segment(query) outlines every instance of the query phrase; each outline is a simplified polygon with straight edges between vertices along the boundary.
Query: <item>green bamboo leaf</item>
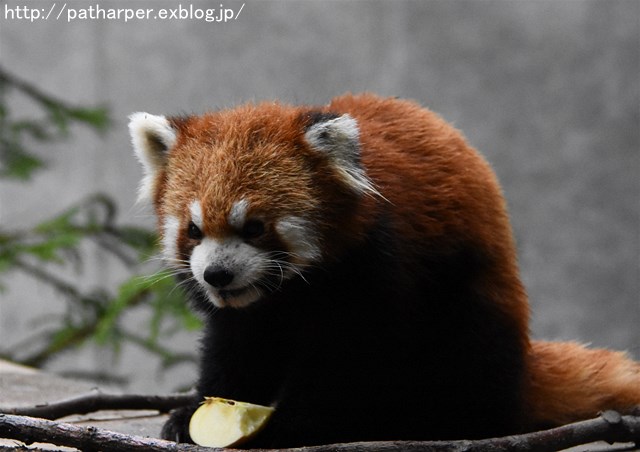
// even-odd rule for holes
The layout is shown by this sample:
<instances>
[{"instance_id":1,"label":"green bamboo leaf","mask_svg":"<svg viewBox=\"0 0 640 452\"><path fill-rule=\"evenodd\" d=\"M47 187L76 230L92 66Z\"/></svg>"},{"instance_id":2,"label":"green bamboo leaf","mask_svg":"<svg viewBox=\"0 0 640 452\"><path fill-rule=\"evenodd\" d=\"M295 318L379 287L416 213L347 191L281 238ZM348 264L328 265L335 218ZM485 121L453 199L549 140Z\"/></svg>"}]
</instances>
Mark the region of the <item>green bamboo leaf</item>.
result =
<instances>
[{"instance_id":1,"label":"green bamboo leaf","mask_svg":"<svg viewBox=\"0 0 640 452\"><path fill-rule=\"evenodd\" d=\"M70 118L83 123L92 127L98 132L103 133L111 126L111 122L108 109L104 107L100 107L96 108L68 108L66 111Z\"/></svg>"},{"instance_id":2,"label":"green bamboo leaf","mask_svg":"<svg viewBox=\"0 0 640 452\"><path fill-rule=\"evenodd\" d=\"M10 124L10 131L14 137L18 137L24 133L39 141L49 140L53 138L46 124L42 121L22 120L18 120Z\"/></svg>"},{"instance_id":3,"label":"green bamboo leaf","mask_svg":"<svg viewBox=\"0 0 640 452\"><path fill-rule=\"evenodd\" d=\"M192 330L200 329L202 326L202 322L191 310L188 305L184 291L180 287L176 287L176 283L169 270L163 270L148 278L149 290L153 293L148 302L152 310L152 314L149 320L149 340L154 343L162 336L168 336L176 331L183 329ZM162 330L163 326L169 326L170 330Z\"/></svg>"},{"instance_id":4,"label":"green bamboo leaf","mask_svg":"<svg viewBox=\"0 0 640 452\"><path fill-rule=\"evenodd\" d=\"M144 260L157 251L157 236L154 232L144 228L128 226L124 226L119 228L118 227L119 238L125 243L138 251L140 260Z\"/></svg>"},{"instance_id":5,"label":"green bamboo leaf","mask_svg":"<svg viewBox=\"0 0 640 452\"><path fill-rule=\"evenodd\" d=\"M22 149L14 143L2 142L3 146L0 149L0 177L12 178L22 180L28 180L35 171L44 167L44 162L40 159Z\"/></svg>"},{"instance_id":6,"label":"green bamboo leaf","mask_svg":"<svg viewBox=\"0 0 640 452\"><path fill-rule=\"evenodd\" d=\"M190 309L185 309L181 311L182 315L180 317L183 327L188 331L197 331L202 329L204 325L201 319L194 314Z\"/></svg>"},{"instance_id":7,"label":"green bamboo leaf","mask_svg":"<svg viewBox=\"0 0 640 452\"><path fill-rule=\"evenodd\" d=\"M0 253L0 273L5 272L13 268L15 260L15 255L7 250L2 250Z\"/></svg>"},{"instance_id":8,"label":"green bamboo leaf","mask_svg":"<svg viewBox=\"0 0 640 452\"><path fill-rule=\"evenodd\" d=\"M65 261L59 253L63 250L73 248L78 246L81 240L81 235L71 232L66 232L64 233L59 233L42 242L28 245L24 245L21 247L23 252L30 254L44 261L54 261L62 264Z\"/></svg>"},{"instance_id":9,"label":"green bamboo leaf","mask_svg":"<svg viewBox=\"0 0 640 452\"><path fill-rule=\"evenodd\" d=\"M99 344L105 344L110 336L114 331L123 313L129 308L137 303L148 294L148 288L146 284L141 284L139 277L133 277L120 285L117 296L107 304L106 308L97 324L94 336L95 341Z\"/></svg>"},{"instance_id":10,"label":"green bamboo leaf","mask_svg":"<svg viewBox=\"0 0 640 452\"><path fill-rule=\"evenodd\" d=\"M42 222L33 229L36 233L45 235L48 234L55 234L63 232L68 232L74 230L75 226L73 225L72 220L78 213L78 208L73 208L69 209L53 218Z\"/></svg>"}]
</instances>

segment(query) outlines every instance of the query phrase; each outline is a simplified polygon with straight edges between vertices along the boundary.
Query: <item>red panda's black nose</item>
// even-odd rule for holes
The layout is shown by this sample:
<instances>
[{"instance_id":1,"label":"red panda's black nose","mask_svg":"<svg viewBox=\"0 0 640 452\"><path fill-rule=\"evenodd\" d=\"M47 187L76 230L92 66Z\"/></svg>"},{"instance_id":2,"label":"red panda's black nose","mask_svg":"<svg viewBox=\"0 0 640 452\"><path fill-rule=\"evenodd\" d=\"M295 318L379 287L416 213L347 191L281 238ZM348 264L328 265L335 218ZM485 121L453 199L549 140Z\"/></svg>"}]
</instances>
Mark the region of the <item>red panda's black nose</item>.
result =
<instances>
[{"instance_id":1,"label":"red panda's black nose","mask_svg":"<svg viewBox=\"0 0 640 452\"><path fill-rule=\"evenodd\" d=\"M225 287L231 283L234 278L234 274L226 269L219 267L210 266L205 269L203 277L205 281L215 288L221 288Z\"/></svg>"}]
</instances>

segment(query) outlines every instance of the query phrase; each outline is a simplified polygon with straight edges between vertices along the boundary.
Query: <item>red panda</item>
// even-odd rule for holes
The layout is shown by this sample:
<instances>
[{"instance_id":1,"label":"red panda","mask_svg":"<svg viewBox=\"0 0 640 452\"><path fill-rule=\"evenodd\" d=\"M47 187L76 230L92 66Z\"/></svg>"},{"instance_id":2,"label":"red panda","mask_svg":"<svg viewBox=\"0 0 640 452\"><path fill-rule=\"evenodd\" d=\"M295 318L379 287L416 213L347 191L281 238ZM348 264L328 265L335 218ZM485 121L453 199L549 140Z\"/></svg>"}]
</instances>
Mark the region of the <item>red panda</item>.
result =
<instances>
[{"instance_id":1,"label":"red panda","mask_svg":"<svg viewBox=\"0 0 640 452\"><path fill-rule=\"evenodd\" d=\"M511 434L594 416L601 409L628 411L640 404L640 365L617 353L587 349L575 344L530 341L528 299L519 275L511 229L501 189L491 168L458 132L437 115L413 102L365 94L340 96L321 108L274 103L251 104L197 116L168 117L137 113L131 116L130 128L134 149L145 170L139 196L152 200L156 211L164 257L205 319L200 376L194 403L173 413L161 433L167 440L190 441L187 422L204 396L216 396L277 407L271 422L249 445L256 447L286 447L354 441L477 438Z\"/></svg>"}]
</instances>

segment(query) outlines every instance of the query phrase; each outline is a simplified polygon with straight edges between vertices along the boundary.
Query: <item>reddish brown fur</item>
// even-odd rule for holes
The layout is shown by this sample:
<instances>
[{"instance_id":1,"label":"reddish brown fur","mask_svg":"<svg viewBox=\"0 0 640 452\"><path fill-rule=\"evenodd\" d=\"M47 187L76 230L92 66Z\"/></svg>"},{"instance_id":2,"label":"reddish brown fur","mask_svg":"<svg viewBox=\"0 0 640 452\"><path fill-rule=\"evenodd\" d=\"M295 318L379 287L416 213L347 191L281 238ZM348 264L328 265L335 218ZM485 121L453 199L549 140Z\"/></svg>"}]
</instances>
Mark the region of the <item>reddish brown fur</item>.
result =
<instances>
[{"instance_id":1,"label":"reddish brown fur","mask_svg":"<svg viewBox=\"0 0 640 452\"><path fill-rule=\"evenodd\" d=\"M476 151L469 147L459 133L438 116L412 102L380 98L373 95L346 95L335 99L323 110L340 114L347 112L359 122L362 160L368 175L394 208L398 232L409 239L406 243L421 244L428 247L437 242L439 248L456 245L462 238L480 246L498 258L502 265L500 276L490 279L492 285L477 289L488 292L507 289L514 296L501 300L505 315L518 323L524 344L528 325L528 307L525 292L519 280L514 244L510 239L511 233L505 206L497 180L489 166ZM272 219L286 213L317 212L313 220L321 233L340 222L342 235L325 244L325 258L338 253L344 243L357 241L370 224L371 214L380 200L364 197L358 202L345 203L346 192L335 187L331 169L316 173L321 180L308 180L298 154L303 148L303 113L309 108L272 104L246 105L235 109L184 119L174 119L173 124L179 128L178 141L170 156L169 168L173 171L160 180L156 205L160 207L159 218L169 214L179 217L189 210L185 206L193 199L184 197L202 187L208 190L199 194L206 208L207 228L204 232L213 236L231 234L226 219L233 203L239 201L232 194L249 194L253 212L268 212ZM342 210L334 208L341 204L357 213L350 224L344 224L345 216L331 217ZM324 162L306 149L306 164L322 166ZM416 129L407 129L407 117L415 118ZM424 247L412 247L403 253L425 252ZM321 209L320 199L332 209ZM268 168L279 166L277 173Z\"/></svg>"},{"instance_id":2,"label":"reddish brown fur","mask_svg":"<svg viewBox=\"0 0 640 452\"><path fill-rule=\"evenodd\" d=\"M505 315L518 323L522 341L528 343L528 305L524 289L520 283L514 243L504 237L512 237L505 205L498 182L488 164L464 142L459 133L435 114L413 103L368 96L345 96L335 100L327 107L328 111L347 112L357 119L361 129L362 157L368 173L384 195L396 207L394 211L400 218L398 228L416 244L425 239L425 228L429 238L437 239L439 245L446 243L448 238L466 237L493 250L502 259L501 278L492 280L509 288L512 298L502 300ZM613 408L625 413L640 405L640 364L632 361L623 353L604 350L590 350L577 343L530 342L527 381L525 387L525 420L531 429L541 425L558 425L595 416L601 410ZM389 139L396 144L395 150L414 157L410 159L396 158L387 146L386 152L380 152ZM397 182L399 178L410 178L414 191L397 191L408 185ZM416 130L406 130L406 117L415 118ZM423 171L425 158L431 161L429 173ZM492 291L497 287L486 286L483 290ZM491 198L495 203L486 203Z\"/></svg>"},{"instance_id":3,"label":"reddish brown fur","mask_svg":"<svg viewBox=\"0 0 640 452\"><path fill-rule=\"evenodd\" d=\"M526 398L526 408L530 422L529 429L560 425L596 416L598 412L611 409L624 413L630 412L636 407L640 406L640 364L631 360L623 353L600 349L589 349L579 344L571 342L553 342L533 341L531 358L525 394Z\"/></svg>"},{"instance_id":4,"label":"reddish brown fur","mask_svg":"<svg viewBox=\"0 0 640 452\"><path fill-rule=\"evenodd\" d=\"M317 202L307 188L310 182L304 179L299 160L291 157L293 151L288 144L301 139L300 133L295 131L293 124L297 116L295 109L284 115L281 107L274 104L255 107L249 105L228 112L214 113L182 121L178 142L170 157L169 167L173 171L166 177L165 196L161 205L165 213L182 212L184 205L193 199L184 197L185 193L199 192L200 198L213 201L205 204L206 210L203 214L208 221L205 233L219 235L227 228L226 217L234 202L238 201L232 194L240 193L250 195L252 207L256 210L268 210L276 217L284 211L307 210ZM287 127L276 127L265 119L275 114L282 116L290 123ZM288 177L283 178L269 171L269 166L277 164ZM254 149L255 153L247 154L246 149ZM242 116L246 121L238 121ZM246 117L253 119L247 123Z\"/></svg>"},{"instance_id":5,"label":"reddish brown fur","mask_svg":"<svg viewBox=\"0 0 640 452\"><path fill-rule=\"evenodd\" d=\"M357 120L360 126L363 163L370 177L383 194L394 206L398 232L408 239L407 243L424 245L400 251L407 254L423 252L436 242L439 249L449 246L453 247L461 240L467 240L498 257L501 264L500 272L485 280L495 284L480 289L489 292L507 287L506 291L513 295L508 299L501 300L505 315L518 324L522 342L526 344L529 318L527 297L519 279L515 249L505 204L495 175L484 159L464 141L461 134L437 115L413 102L379 98L373 95L345 96L336 99L325 109L339 113L347 112ZM412 118L416 125L415 129L408 129L406 118ZM367 212L372 206L363 206L363 224L368 216Z\"/></svg>"},{"instance_id":6,"label":"reddish brown fur","mask_svg":"<svg viewBox=\"0 0 640 452\"><path fill-rule=\"evenodd\" d=\"M205 234L217 237L233 233L227 223L229 213L238 193L250 198L251 213L275 218L290 214L305 213L322 239L331 233L331 239L321 242L324 260L338 259L345 244L361 241L383 203L392 203L391 220L395 232L406 238L401 242L407 247L396 251L410 261L428 255L435 246L439 252L454 248L462 241L480 249L496 263L485 277L477 278L475 291L496 303L501 316L514 326L519 335L518 349L525 350L524 421L526 426L555 425L595 415L600 410L610 408L627 411L640 403L640 367L622 354L600 350L590 350L572 343L529 342L528 330L529 314L527 297L519 277L515 247L501 190L493 172L483 158L465 142L460 133L435 114L412 102L366 95L346 95L335 99L322 111L340 114L347 113L357 120L360 132L362 166L385 200L374 196L356 196L346 187L336 184L336 174L326 160L310 149L304 140L305 114L312 109L276 104L245 105L232 110L210 113L199 117L173 118L172 123L178 130L178 142L169 155L169 164L157 176L155 202L160 220L170 214L188 223L188 205L196 192L205 209ZM179 247L184 248L188 239L183 235Z\"/></svg>"}]
</instances>

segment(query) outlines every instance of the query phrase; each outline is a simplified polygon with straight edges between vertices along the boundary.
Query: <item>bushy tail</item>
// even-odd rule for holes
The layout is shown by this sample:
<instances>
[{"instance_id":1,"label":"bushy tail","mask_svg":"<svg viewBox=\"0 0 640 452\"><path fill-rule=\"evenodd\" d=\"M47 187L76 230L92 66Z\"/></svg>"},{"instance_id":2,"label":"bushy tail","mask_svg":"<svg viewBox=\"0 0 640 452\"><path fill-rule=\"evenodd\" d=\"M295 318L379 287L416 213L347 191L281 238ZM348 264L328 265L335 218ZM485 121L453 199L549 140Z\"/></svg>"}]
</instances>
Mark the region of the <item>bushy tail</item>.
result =
<instances>
[{"instance_id":1,"label":"bushy tail","mask_svg":"<svg viewBox=\"0 0 640 452\"><path fill-rule=\"evenodd\" d=\"M632 361L625 353L599 349L589 349L579 344L571 342L555 342L533 341L531 351L526 394L527 418L533 420L530 429L547 428L594 417L602 410L616 410L622 413L629 413L640 405L640 363Z\"/></svg>"}]
</instances>

